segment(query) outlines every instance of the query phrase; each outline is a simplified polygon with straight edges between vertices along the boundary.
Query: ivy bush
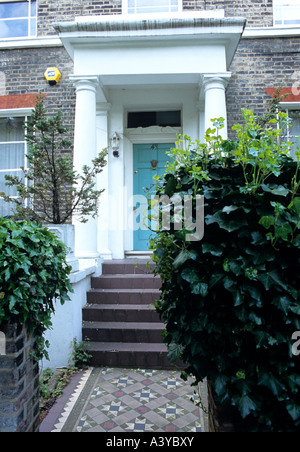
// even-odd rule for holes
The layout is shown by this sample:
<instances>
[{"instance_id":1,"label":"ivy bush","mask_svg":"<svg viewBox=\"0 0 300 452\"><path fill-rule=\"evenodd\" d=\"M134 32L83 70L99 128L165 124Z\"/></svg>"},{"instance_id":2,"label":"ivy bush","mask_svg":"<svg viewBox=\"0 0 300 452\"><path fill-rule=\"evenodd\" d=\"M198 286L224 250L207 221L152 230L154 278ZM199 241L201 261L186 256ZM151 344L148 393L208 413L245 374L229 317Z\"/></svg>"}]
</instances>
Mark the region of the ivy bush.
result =
<instances>
[{"instance_id":1,"label":"ivy bush","mask_svg":"<svg viewBox=\"0 0 300 452\"><path fill-rule=\"evenodd\" d=\"M25 326L36 336L36 350L33 351L36 359L40 359L44 356L48 358L47 348L49 344L43 337L45 331L52 326L51 321L51 316L55 311L55 301L59 300L62 305L70 299L69 292L73 292L68 278L72 268L66 264L66 246L58 240L56 236L47 229L32 222L14 222L8 219L0 218L0 326L6 323L17 323Z\"/></svg>"},{"instance_id":2,"label":"ivy bush","mask_svg":"<svg viewBox=\"0 0 300 452\"><path fill-rule=\"evenodd\" d=\"M300 431L300 358L292 354L292 335L300 326L299 288L300 284L300 208L299 175L300 153L296 151L296 160L290 156L291 143L284 142L281 137L283 127L289 126L289 118L280 112L278 119L270 117L265 125L255 117L252 111L242 110L244 122L234 127L237 135L235 141L223 140L218 132L223 126L223 118L213 120L213 127L206 132L206 143L193 142L190 137L180 137L170 155L174 158L163 179L156 186L156 195L180 196L183 200L185 195L203 195L205 199L205 230L203 240L187 242L185 226L180 231L175 229L175 216L171 214L171 230L160 229L152 243L156 265L155 273L162 276L162 298L157 302L156 307L166 325L165 340L169 347L169 360L174 361L179 357L187 364L183 377L194 376L196 384L206 378L210 381L216 403L233 418L237 431L290 432ZM195 208L193 214L196 222Z\"/></svg>"}]
</instances>

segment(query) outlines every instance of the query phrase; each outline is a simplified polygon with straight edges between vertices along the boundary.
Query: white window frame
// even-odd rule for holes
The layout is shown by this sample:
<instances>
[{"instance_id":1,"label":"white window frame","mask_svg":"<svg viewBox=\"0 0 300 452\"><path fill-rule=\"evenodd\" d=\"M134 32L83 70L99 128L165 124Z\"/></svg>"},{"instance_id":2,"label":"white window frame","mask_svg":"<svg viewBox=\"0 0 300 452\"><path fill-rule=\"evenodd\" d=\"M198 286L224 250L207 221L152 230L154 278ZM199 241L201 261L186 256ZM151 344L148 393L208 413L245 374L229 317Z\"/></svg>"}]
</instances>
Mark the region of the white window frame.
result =
<instances>
[{"instance_id":1,"label":"white window frame","mask_svg":"<svg viewBox=\"0 0 300 452\"><path fill-rule=\"evenodd\" d=\"M299 27L300 25L300 1L298 0L273 0L273 23L274 27ZM296 8L295 7L299 9L299 15L296 19L297 22L293 24L286 24L284 23L285 17L283 13L288 11L292 8ZM276 8L282 8L281 14L280 16L276 16ZM296 18L291 15L292 16L287 15L286 17L290 17L290 21L291 20ZM281 22L282 23L277 23L277 22L280 18Z\"/></svg>"},{"instance_id":2,"label":"white window frame","mask_svg":"<svg viewBox=\"0 0 300 452\"><path fill-rule=\"evenodd\" d=\"M27 20L27 36L18 36L18 35L11 37L4 38L0 38L1 40L18 38L17 39L23 38L22 39L37 37L37 27L38 5L38 0L0 0L0 4L3 3L23 3L28 2L29 4L28 12L28 16L24 17L18 17L18 16L10 18L0 18L0 24L2 21L4 22L16 20ZM31 14L31 6L32 2L36 2L36 15L32 17ZM36 20L35 28L35 32L31 34L31 22L34 17Z\"/></svg>"},{"instance_id":3,"label":"white window frame","mask_svg":"<svg viewBox=\"0 0 300 452\"><path fill-rule=\"evenodd\" d=\"M24 118L24 124L25 124L34 109L25 108L27 109L25 109L0 110L0 119L11 117L14 118L20 117ZM20 144L20 143L24 144L24 168L26 172L27 166L27 160L26 156L27 156L28 145L25 139L21 141L14 141L4 142L0 141L0 144L12 143L16 144ZM1 170L0 168L0 173L4 173L19 172L21 168L13 168L9 169L5 169ZM27 187L28 181L25 177L25 184ZM17 196L11 196L11 198L17 198ZM27 199L24 204L27 205ZM0 197L0 200L4 199Z\"/></svg>"},{"instance_id":4,"label":"white window frame","mask_svg":"<svg viewBox=\"0 0 300 452\"><path fill-rule=\"evenodd\" d=\"M279 104L282 110L289 116L289 112L295 110L300 111L300 102L282 102ZM293 137L293 135L291 136L289 132L290 132L289 127L287 129L287 134L283 136L288 139L286 140L289 141L289 137ZM299 140L299 144L300 146L300 142Z\"/></svg>"},{"instance_id":5,"label":"white window frame","mask_svg":"<svg viewBox=\"0 0 300 452\"><path fill-rule=\"evenodd\" d=\"M140 15L144 14L148 16L148 15L167 14L177 14L182 12L183 10L183 0L178 0L178 10L175 12L159 12L159 11L151 13L145 13L142 11L139 12L135 11L135 13L129 13L128 10L128 0L122 0L122 14L131 16ZM151 4L151 0L149 0L150 5Z\"/></svg>"}]
</instances>

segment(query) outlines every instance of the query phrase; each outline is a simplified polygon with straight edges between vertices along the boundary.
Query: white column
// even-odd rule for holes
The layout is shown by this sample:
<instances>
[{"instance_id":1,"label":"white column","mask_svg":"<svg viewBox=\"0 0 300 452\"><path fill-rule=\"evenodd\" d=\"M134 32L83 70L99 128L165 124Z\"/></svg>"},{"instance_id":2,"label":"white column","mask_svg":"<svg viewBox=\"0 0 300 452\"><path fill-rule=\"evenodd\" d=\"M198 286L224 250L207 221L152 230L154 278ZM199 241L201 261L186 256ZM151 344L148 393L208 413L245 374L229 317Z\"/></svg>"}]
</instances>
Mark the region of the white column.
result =
<instances>
[{"instance_id":1,"label":"white column","mask_svg":"<svg viewBox=\"0 0 300 452\"><path fill-rule=\"evenodd\" d=\"M76 105L75 120L74 143L74 153L73 162L75 171L80 173L84 165L90 166L92 161L97 155L96 126L96 95L99 84L97 76L84 77L70 76L76 88ZM90 259L92 262L100 256L97 250L97 219L90 217L87 223L81 223L74 217L73 222L75 226L75 254L80 259Z\"/></svg>"},{"instance_id":2,"label":"white column","mask_svg":"<svg viewBox=\"0 0 300 452\"><path fill-rule=\"evenodd\" d=\"M98 184L98 189L104 189L104 192L101 194L100 201L98 219L98 250L100 255L104 260L108 260L112 259L112 253L110 247L109 232L111 227L110 222L110 211L111 207L109 191L109 162L104 168L102 173L98 177L97 186ZM97 125L97 142L98 150L101 151L109 146L108 131L108 114L111 107L111 103L102 103L98 104L96 121ZM106 159L109 160L109 155Z\"/></svg>"},{"instance_id":3,"label":"white column","mask_svg":"<svg viewBox=\"0 0 300 452\"><path fill-rule=\"evenodd\" d=\"M203 79L203 86L205 101L205 132L208 128L212 128L212 124L211 119L223 117L225 121L224 122L224 128L220 131L220 135L226 140L228 135L227 124L226 92L225 92L230 76L229 74L225 76L211 75L205 75Z\"/></svg>"}]
</instances>

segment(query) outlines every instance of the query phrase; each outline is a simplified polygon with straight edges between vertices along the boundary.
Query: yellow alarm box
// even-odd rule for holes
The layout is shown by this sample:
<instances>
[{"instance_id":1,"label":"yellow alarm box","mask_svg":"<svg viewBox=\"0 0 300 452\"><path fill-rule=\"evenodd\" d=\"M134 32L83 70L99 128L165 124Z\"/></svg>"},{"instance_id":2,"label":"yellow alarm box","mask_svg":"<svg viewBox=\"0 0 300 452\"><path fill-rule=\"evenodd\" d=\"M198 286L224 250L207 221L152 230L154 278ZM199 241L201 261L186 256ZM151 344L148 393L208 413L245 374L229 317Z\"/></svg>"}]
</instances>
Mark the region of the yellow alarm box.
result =
<instances>
[{"instance_id":1,"label":"yellow alarm box","mask_svg":"<svg viewBox=\"0 0 300 452\"><path fill-rule=\"evenodd\" d=\"M60 78L61 78L61 74L57 67L50 67L52 68L47 68L47 69L44 75L50 86L51 85L56 85Z\"/></svg>"}]
</instances>

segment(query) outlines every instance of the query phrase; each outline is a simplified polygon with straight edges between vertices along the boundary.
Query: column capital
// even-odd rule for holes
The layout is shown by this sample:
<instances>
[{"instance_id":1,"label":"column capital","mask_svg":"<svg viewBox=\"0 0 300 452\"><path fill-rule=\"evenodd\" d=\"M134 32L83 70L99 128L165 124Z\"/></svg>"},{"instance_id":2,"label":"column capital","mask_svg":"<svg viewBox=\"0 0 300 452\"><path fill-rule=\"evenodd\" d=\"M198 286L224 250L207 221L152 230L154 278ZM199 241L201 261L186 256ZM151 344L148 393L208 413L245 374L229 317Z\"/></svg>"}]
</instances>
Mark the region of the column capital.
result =
<instances>
[{"instance_id":1,"label":"column capital","mask_svg":"<svg viewBox=\"0 0 300 452\"><path fill-rule=\"evenodd\" d=\"M222 73L204 74L201 76L200 85L200 94L199 99L203 99L205 94L207 90L212 89L218 89L225 90L229 83L231 77L231 73L229 72L225 72L227 73Z\"/></svg>"},{"instance_id":2,"label":"column capital","mask_svg":"<svg viewBox=\"0 0 300 452\"><path fill-rule=\"evenodd\" d=\"M100 85L100 81L98 76L96 75L70 75L69 78L73 83L76 89L76 91L85 90L90 90L96 93L98 88Z\"/></svg>"}]
</instances>

